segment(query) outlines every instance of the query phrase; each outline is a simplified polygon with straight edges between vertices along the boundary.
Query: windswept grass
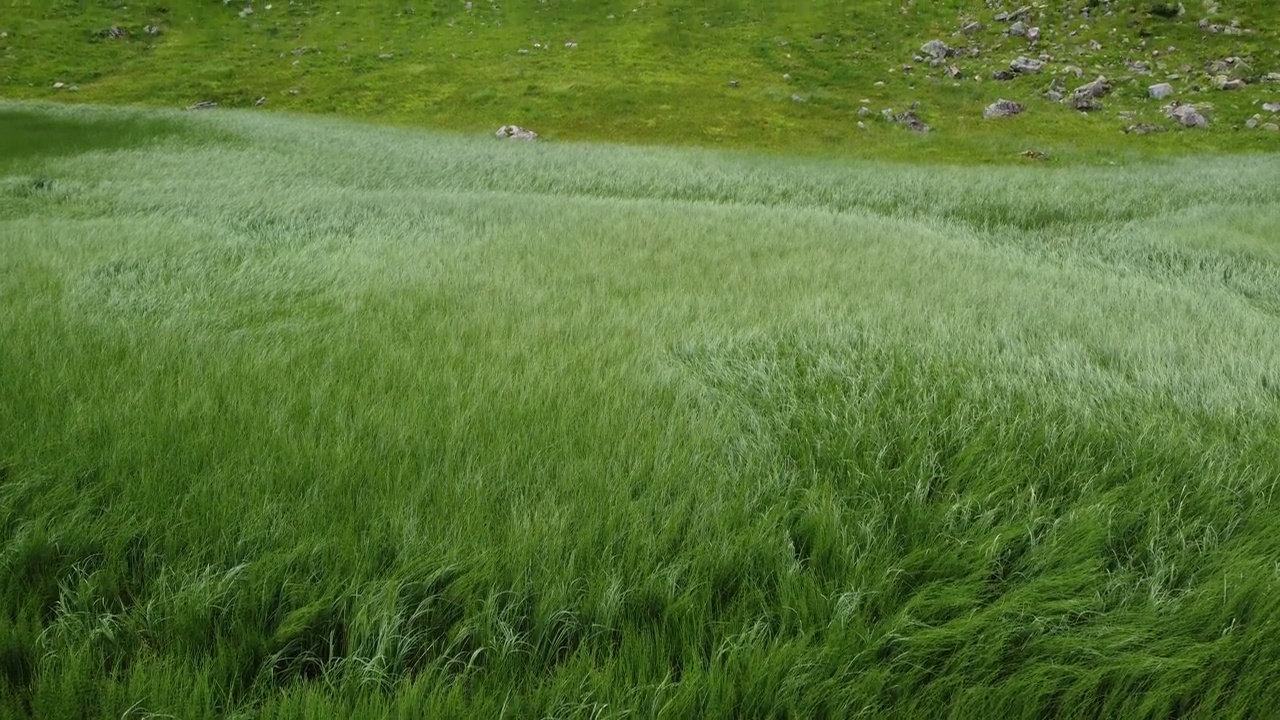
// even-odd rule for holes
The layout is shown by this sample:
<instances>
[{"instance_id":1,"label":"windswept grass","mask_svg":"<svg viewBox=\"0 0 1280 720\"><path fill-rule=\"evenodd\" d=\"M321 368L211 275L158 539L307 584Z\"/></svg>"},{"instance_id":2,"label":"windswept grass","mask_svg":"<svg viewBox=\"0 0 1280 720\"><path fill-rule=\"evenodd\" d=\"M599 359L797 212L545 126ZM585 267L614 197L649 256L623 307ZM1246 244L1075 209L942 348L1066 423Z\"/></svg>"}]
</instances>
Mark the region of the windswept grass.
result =
<instances>
[{"instance_id":1,"label":"windswept grass","mask_svg":"<svg viewBox=\"0 0 1280 720\"><path fill-rule=\"evenodd\" d=\"M1106 169L946 170L590 145L517 146L320 121L234 113L190 116L5 104L0 123L25 151L0 169L0 710L13 717L839 717L1264 717L1278 700L1272 659L1280 645L1280 533L1275 492L1280 476L1280 164L1274 156L1184 160ZM72 146L41 140L40 127L134 127L128 143L112 133Z\"/></svg>"}]
</instances>

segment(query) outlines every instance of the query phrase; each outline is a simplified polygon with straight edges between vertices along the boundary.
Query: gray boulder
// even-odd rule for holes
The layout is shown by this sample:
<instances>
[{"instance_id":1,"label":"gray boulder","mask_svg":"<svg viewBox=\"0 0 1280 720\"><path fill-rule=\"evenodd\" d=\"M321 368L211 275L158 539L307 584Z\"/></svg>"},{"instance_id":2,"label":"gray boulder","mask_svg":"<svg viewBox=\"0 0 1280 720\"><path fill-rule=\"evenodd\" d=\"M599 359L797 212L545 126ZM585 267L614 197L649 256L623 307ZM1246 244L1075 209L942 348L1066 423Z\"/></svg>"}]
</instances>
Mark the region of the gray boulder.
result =
<instances>
[{"instance_id":1,"label":"gray boulder","mask_svg":"<svg viewBox=\"0 0 1280 720\"><path fill-rule=\"evenodd\" d=\"M1193 105L1175 102L1165 108L1166 114L1170 119L1175 121L1186 127L1209 127L1209 122Z\"/></svg>"},{"instance_id":2,"label":"gray boulder","mask_svg":"<svg viewBox=\"0 0 1280 720\"><path fill-rule=\"evenodd\" d=\"M1159 83L1148 88L1149 97L1158 100L1162 100L1174 93L1174 89L1170 83Z\"/></svg>"},{"instance_id":3,"label":"gray boulder","mask_svg":"<svg viewBox=\"0 0 1280 720\"><path fill-rule=\"evenodd\" d=\"M527 141L532 141L538 139L538 134L534 131L522 128L516 125L503 125L495 134L497 138L501 139Z\"/></svg>"},{"instance_id":4,"label":"gray boulder","mask_svg":"<svg viewBox=\"0 0 1280 720\"><path fill-rule=\"evenodd\" d=\"M1033 74L1040 73L1043 69L1044 64L1041 60L1020 56L1010 63L1010 69L1016 72L1026 74Z\"/></svg>"},{"instance_id":5,"label":"gray boulder","mask_svg":"<svg viewBox=\"0 0 1280 720\"><path fill-rule=\"evenodd\" d=\"M1019 102L1001 99L984 108L984 119L1004 118L1016 116L1024 111L1025 107Z\"/></svg>"},{"instance_id":6,"label":"gray boulder","mask_svg":"<svg viewBox=\"0 0 1280 720\"><path fill-rule=\"evenodd\" d=\"M936 60L942 60L953 54L954 50L943 41L935 39L928 42L921 46L920 51L923 55Z\"/></svg>"}]
</instances>

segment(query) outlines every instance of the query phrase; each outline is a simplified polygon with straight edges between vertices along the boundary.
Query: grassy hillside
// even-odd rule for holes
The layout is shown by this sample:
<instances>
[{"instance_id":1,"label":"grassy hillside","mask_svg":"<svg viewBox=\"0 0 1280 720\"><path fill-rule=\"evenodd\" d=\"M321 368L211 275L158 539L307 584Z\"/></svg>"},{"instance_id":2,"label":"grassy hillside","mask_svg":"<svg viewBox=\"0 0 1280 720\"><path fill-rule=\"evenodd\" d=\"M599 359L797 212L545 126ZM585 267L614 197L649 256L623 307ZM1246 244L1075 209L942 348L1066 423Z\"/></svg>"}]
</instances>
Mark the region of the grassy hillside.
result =
<instances>
[{"instance_id":1,"label":"grassy hillside","mask_svg":"<svg viewBox=\"0 0 1280 720\"><path fill-rule=\"evenodd\" d=\"M49 718L620 717L1264 717L1275 707L1280 585L1276 487L1280 474L1280 163L1275 155L1096 168L949 169L568 144L517 145L243 111L183 114L0 103L0 699L0 716Z\"/></svg>"},{"instance_id":2,"label":"grassy hillside","mask_svg":"<svg viewBox=\"0 0 1280 720\"><path fill-rule=\"evenodd\" d=\"M171 0L134 3L121 0L8 0L0 21L0 97L177 107L202 103L329 114L483 134L509 123L530 126L549 139L716 146L930 161L1015 161L1029 149L1062 161L1102 162L1189 151L1254 151L1280 148L1280 134L1244 128L1248 119L1277 120L1261 103L1280 102L1280 83L1265 80L1280 69L1280 10L1271 0L1185 0L1183 16L1165 17L1172 4L1147 0L1076 0L1038 5L1023 18L1042 32L1038 42L1007 34L1012 25L993 18L1017 6L968 0L779 3L671 0L543 0L539 2L364 0ZM1103 74L1117 86L1100 111L1084 114L1041 97L1055 77L1072 89ZM1213 122L1210 130L1178 130L1159 109L1173 99L1198 104ZM922 138L880 118L886 108L899 113L919 102L918 115L935 130ZM1048 59L1043 72L1003 82L991 78L1019 56ZM923 42L941 39L963 52L937 67L917 60ZM1001 97L1026 103L1026 113L1008 120L983 120L983 109ZM1147 86L1168 80L1176 91L1169 101L1148 100ZM1151 124L1169 131L1145 136L1125 135L1124 127ZM1216 90L1218 75L1248 82L1242 90ZM983 29L968 35L959 32L971 20ZM1224 70L1211 64L1229 58L1241 58Z\"/></svg>"}]
</instances>

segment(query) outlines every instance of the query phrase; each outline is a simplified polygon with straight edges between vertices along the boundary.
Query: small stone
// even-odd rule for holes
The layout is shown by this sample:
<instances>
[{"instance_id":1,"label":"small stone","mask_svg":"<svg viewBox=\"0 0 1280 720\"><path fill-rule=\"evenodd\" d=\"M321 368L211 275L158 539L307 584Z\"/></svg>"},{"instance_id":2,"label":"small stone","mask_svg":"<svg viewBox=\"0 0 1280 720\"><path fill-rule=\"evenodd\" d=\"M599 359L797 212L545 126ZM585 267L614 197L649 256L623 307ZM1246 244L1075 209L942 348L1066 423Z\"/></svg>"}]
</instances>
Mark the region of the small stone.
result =
<instances>
[{"instance_id":1,"label":"small stone","mask_svg":"<svg viewBox=\"0 0 1280 720\"><path fill-rule=\"evenodd\" d=\"M1041 38L1041 32L1039 27L1032 27L1027 29L1026 37L1029 42L1035 43Z\"/></svg>"},{"instance_id":2,"label":"small stone","mask_svg":"<svg viewBox=\"0 0 1280 720\"><path fill-rule=\"evenodd\" d=\"M992 79L999 81L1009 81L1014 79L1018 75L1011 70L997 70L992 73Z\"/></svg>"},{"instance_id":3,"label":"small stone","mask_svg":"<svg viewBox=\"0 0 1280 720\"><path fill-rule=\"evenodd\" d=\"M578 43L573 41L569 41L564 44L564 49L577 49Z\"/></svg>"},{"instance_id":4,"label":"small stone","mask_svg":"<svg viewBox=\"0 0 1280 720\"><path fill-rule=\"evenodd\" d=\"M379 55L378 54L378 59L383 61L395 59L395 55L391 53L384 53Z\"/></svg>"},{"instance_id":5,"label":"small stone","mask_svg":"<svg viewBox=\"0 0 1280 720\"><path fill-rule=\"evenodd\" d=\"M1010 69L1018 73L1031 74L1036 74L1041 72L1044 64L1043 61L1020 56L1010 63Z\"/></svg>"},{"instance_id":6,"label":"small stone","mask_svg":"<svg viewBox=\"0 0 1280 720\"><path fill-rule=\"evenodd\" d=\"M1027 33L1027 26L1020 21L1019 21L1012 24L1008 30L1008 35L1016 37L1024 37Z\"/></svg>"},{"instance_id":7,"label":"small stone","mask_svg":"<svg viewBox=\"0 0 1280 720\"><path fill-rule=\"evenodd\" d=\"M802 104L807 102L807 97L803 95L799 94L793 94L791 97L792 102L798 104Z\"/></svg>"},{"instance_id":8,"label":"small stone","mask_svg":"<svg viewBox=\"0 0 1280 720\"><path fill-rule=\"evenodd\" d=\"M872 111L866 106L861 106L857 112L857 116L864 117L871 115Z\"/></svg>"},{"instance_id":9,"label":"small stone","mask_svg":"<svg viewBox=\"0 0 1280 720\"><path fill-rule=\"evenodd\" d=\"M1083 77L1084 72L1083 69L1073 65L1069 65L1062 68L1062 72L1065 74L1071 74L1075 75L1078 79Z\"/></svg>"},{"instance_id":10,"label":"small stone","mask_svg":"<svg viewBox=\"0 0 1280 720\"><path fill-rule=\"evenodd\" d=\"M948 75L953 79L959 79L962 75L962 71L958 66L954 65L949 65L946 70Z\"/></svg>"},{"instance_id":11,"label":"small stone","mask_svg":"<svg viewBox=\"0 0 1280 720\"><path fill-rule=\"evenodd\" d=\"M1267 112L1276 113L1280 113L1280 103L1265 103L1262 105L1262 109Z\"/></svg>"},{"instance_id":12,"label":"small stone","mask_svg":"<svg viewBox=\"0 0 1280 720\"><path fill-rule=\"evenodd\" d=\"M784 73L782 77L783 81L788 82L792 81L792 76L788 73Z\"/></svg>"},{"instance_id":13,"label":"small stone","mask_svg":"<svg viewBox=\"0 0 1280 720\"><path fill-rule=\"evenodd\" d=\"M1044 98L1052 102L1061 102L1064 97L1063 93L1055 90L1050 90L1044 93Z\"/></svg>"},{"instance_id":14,"label":"small stone","mask_svg":"<svg viewBox=\"0 0 1280 720\"><path fill-rule=\"evenodd\" d=\"M1246 81L1242 79L1230 79L1218 85L1220 90L1228 91L1244 89L1247 85Z\"/></svg>"},{"instance_id":15,"label":"small stone","mask_svg":"<svg viewBox=\"0 0 1280 720\"><path fill-rule=\"evenodd\" d=\"M728 80L728 87L733 88L739 88L741 83L737 80Z\"/></svg>"},{"instance_id":16,"label":"small stone","mask_svg":"<svg viewBox=\"0 0 1280 720\"><path fill-rule=\"evenodd\" d=\"M1090 96L1082 96L1076 95L1071 98L1071 106L1075 109L1081 112L1091 112L1100 110L1104 107L1101 102L1095 98Z\"/></svg>"},{"instance_id":17,"label":"small stone","mask_svg":"<svg viewBox=\"0 0 1280 720\"><path fill-rule=\"evenodd\" d=\"M1025 108L1021 103L1004 99L1000 99L985 108L984 113L984 119L1002 118L1013 117L1023 112Z\"/></svg>"},{"instance_id":18,"label":"small stone","mask_svg":"<svg viewBox=\"0 0 1280 720\"><path fill-rule=\"evenodd\" d=\"M1174 89L1172 85L1168 83L1159 83L1148 88L1148 93L1150 98L1158 100L1164 99L1173 93Z\"/></svg>"},{"instance_id":19,"label":"small stone","mask_svg":"<svg viewBox=\"0 0 1280 720\"><path fill-rule=\"evenodd\" d=\"M217 103L210 101L200 101L186 108L189 111L213 110L217 108Z\"/></svg>"},{"instance_id":20,"label":"small stone","mask_svg":"<svg viewBox=\"0 0 1280 720\"><path fill-rule=\"evenodd\" d=\"M1127 134L1143 135L1164 132L1167 130L1162 126L1150 124L1137 124L1128 126L1123 130Z\"/></svg>"},{"instance_id":21,"label":"small stone","mask_svg":"<svg viewBox=\"0 0 1280 720\"><path fill-rule=\"evenodd\" d=\"M857 123L857 127L861 130L867 130L868 126L863 122L862 121L858 121Z\"/></svg>"},{"instance_id":22,"label":"small stone","mask_svg":"<svg viewBox=\"0 0 1280 720\"><path fill-rule=\"evenodd\" d=\"M1260 121L1257 117L1253 117L1246 121L1245 126L1248 129L1255 129L1260 125Z\"/></svg>"},{"instance_id":23,"label":"small stone","mask_svg":"<svg viewBox=\"0 0 1280 720\"><path fill-rule=\"evenodd\" d=\"M264 96L259 98L254 102L255 106L261 106L265 104L266 102L266 97Z\"/></svg>"},{"instance_id":24,"label":"small stone","mask_svg":"<svg viewBox=\"0 0 1280 720\"><path fill-rule=\"evenodd\" d=\"M980 22L974 21L963 26L962 32L967 35L971 35L981 31L984 28Z\"/></svg>"},{"instance_id":25,"label":"small stone","mask_svg":"<svg viewBox=\"0 0 1280 720\"><path fill-rule=\"evenodd\" d=\"M56 82L52 84L53 89L62 89L66 87L66 84L62 82Z\"/></svg>"},{"instance_id":26,"label":"small stone","mask_svg":"<svg viewBox=\"0 0 1280 720\"><path fill-rule=\"evenodd\" d=\"M529 54L529 50L525 48L521 48L517 51L519 55L527 55Z\"/></svg>"},{"instance_id":27,"label":"small stone","mask_svg":"<svg viewBox=\"0 0 1280 720\"><path fill-rule=\"evenodd\" d=\"M953 49L945 43L940 40L935 39L928 42L923 45L920 50L924 55L941 60L953 54Z\"/></svg>"},{"instance_id":28,"label":"small stone","mask_svg":"<svg viewBox=\"0 0 1280 720\"><path fill-rule=\"evenodd\" d=\"M497 138L502 139L525 141L533 141L538 138L538 134L534 131L522 128L516 125L503 125L495 134Z\"/></svg>"},{"instance_id":29,"label":"small stone","mask_svg":"<svg viewBox=\"0 0 1280 720\"><path fill-rule=\"evenodd\" d=\"M1192 105L1175 102L1165 108L1166 114L1171 120L1174 120L1187 127L1208 127L1210 122Z\"/></svg>"},{"instance_id":30,"label":"small stone","mask_svg":"<svg viewBox=\"0 0 1280 720\"><path fill-rule=\"evenodd\" d=\"M1264 130L1271 132L1280 132L1280 124L1274 123L1265 123L1260 127Z\"/></svg>"},{"instance_id":31,"label":"small stone","mask_svg":"<svg viewBox=\"0 0 1280 720\"><path fill-rule=\"evenodd\" d=\"M1111 92L1112 86L1104 77L1100 76L1093 81L1076 89L1073 94L1077 97L1100 98L1105 96Z\"/></svg>"}]
</instances>

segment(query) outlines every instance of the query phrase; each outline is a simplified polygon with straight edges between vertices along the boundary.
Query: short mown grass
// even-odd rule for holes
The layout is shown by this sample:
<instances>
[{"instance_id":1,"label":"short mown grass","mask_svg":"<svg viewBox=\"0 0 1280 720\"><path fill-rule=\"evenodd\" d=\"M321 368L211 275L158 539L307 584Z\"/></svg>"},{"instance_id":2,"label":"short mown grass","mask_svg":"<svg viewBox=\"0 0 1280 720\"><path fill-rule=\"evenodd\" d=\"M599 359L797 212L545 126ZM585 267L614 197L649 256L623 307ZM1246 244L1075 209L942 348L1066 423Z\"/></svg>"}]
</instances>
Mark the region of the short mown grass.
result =
<instances>
[{"instance_id":1,"label":"short mown grass","mask_svg":"<svg viewBox=\"0 0 1280 720\"><path fill-rule=\"evenodd\" d=\"M7 103L0 106L4 141L20 149L0 169L0 712L13 717L1153 717L1259 717L1274 708L1280 605L1280 314L1280 163L1274 155L1172 160L1113 168L954 169L581 144L517 145L248 112L189 115Z\"/></svg>"}]
</instances>

